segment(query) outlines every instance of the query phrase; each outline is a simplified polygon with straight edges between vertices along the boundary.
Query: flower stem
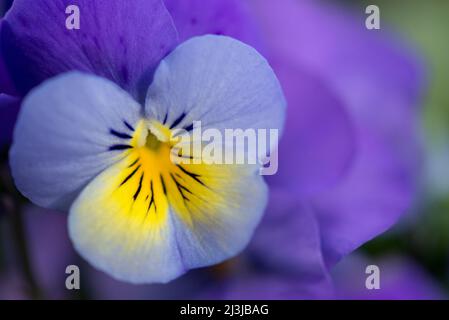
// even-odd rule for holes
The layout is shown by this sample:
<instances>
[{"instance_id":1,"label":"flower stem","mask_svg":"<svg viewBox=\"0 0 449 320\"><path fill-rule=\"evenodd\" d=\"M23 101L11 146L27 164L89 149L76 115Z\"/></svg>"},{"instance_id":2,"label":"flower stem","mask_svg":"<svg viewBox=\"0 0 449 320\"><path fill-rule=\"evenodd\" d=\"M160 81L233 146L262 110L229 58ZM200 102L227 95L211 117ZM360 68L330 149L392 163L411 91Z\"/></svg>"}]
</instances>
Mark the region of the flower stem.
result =
<instances>
[{"instance_id":1,"label":"flower stem","mask_svg":"<svg viewBox=\"0 0 449 320\"><path fill-rule=\"evenodd\" d=\"M31 262L29 256L29 250L25 233L24 219L23 217L21 196L13 185L9 170L2 167L0 174L1 183L4 187L5 193L0 195L1 204L4 208L10 221L12 235L19 261L23 274L23 276L27 284L29 297L33 299L43 299L43 293L36 281L32 269Z\"/></svg>"}]
</instances>

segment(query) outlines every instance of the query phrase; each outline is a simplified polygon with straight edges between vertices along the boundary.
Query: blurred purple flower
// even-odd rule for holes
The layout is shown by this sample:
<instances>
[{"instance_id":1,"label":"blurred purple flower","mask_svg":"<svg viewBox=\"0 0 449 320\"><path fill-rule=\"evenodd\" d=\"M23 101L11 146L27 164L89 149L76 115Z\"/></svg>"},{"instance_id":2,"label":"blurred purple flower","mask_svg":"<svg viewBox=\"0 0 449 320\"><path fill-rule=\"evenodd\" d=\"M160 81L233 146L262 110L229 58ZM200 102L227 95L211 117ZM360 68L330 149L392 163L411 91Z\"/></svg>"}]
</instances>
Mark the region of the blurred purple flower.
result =
<instances>
[{"instance_id":1,"label":"blurred purple flower","mask_svg":"<svg viewBox=\"0 0 449 320\"><path fill-rule=\"evenodd\" d=\"M271 0L208 0L164 0L182 41L196 35L212 33L229 35L253 45L267 57L279 77L289 104L286 129L280 145L279 173L268 179L272 192L267 212L250 246L237 263L237 267L228 269L223 279L197 288L198 296L233 298L293 298L330 296L332 290L327 270L342 257L387 229L407 210L413 199L419 155L417 140L416 104L422 87L420 71L413 56L383 30L369 31L364 28L364 14L351 14L315 1ZM89 71L108 77L128 88L130 84L122 67L104 62L114 73L104 74L104 65L99 58L122 53L104 39L129 42L128 48L137 49L132 45L134 37L150 41L151 37L142 37L152 31L143 16L132 20L136 23L126 25L126 34L122 30L110 31L111 27L123 28L120 24L94 29L85 28L79 38L65 32L59 36L74 37L72 41L52 42L54 31L43 34L46 28L60 29L24 19L24 15L5 18L17 21L1 32L1 44L13 85L1 80L1 92L12 93L14 87L22 94L46 78L71 69L86 70L85 61ZM139 68L152 68L152 58L137 50L131 57L144 62ZM155 56L163 56L175 44L163 42ZM143 1L139 13L143 15L148 11ZM76 52L72 59L65 60L71 50ZM174 281L170 286L174 286L185 278ZM142 80L132 79L133 86ZM139 96L138 85L133 91ZM34 29L26 27L35 23ZM49 48L42 52L42 45ZM109 12L114 16L113 6Z\"/></svg>"},{"instance_id":2,"label":"blurred purple flower","mask_svg":"<svg viewBox=\"0 0 449 320\"><path fill-rule=\"evenodd\" d=\"M5 145L11 141L14 125L17 118L18 113L20 104L20 100L19 98L0 93L0 117L1 121L0 134L0 148Z\"/></svg>"},{"instance_id":3,"label":"blurred purple flower","mask_svg":"<svg viewBox=\"0 0 449 320\"><path fill-rule=\"evenodd\" d=\"M65 286L65 279L67 275L65 273L66 266L73 264L78 264L79 259L75 254L67 234L66 223L66 217L57 212L39 208L30 204L25 207L23 211L24 226L28 247L30 263L32 270L38 286L45 294L44 298L60 299L69 297L72 292L68 291ZM11 230L4 228L0 241L3 246L6 256L8 262L4 271L0 276L0 298L13 299L24 299L28 297L29 287L21 273L21 266L18 255L17 244L12 241Z\"/></svg>"},{"instance_id":4,"label":"blurred purple flower","mask_svg":"<svg viewBox=\"0 0 449 320\"><path fill-rule=\"evenodd\" d=\"M332 272L338 299L345 299L382 300L428 300L447 299L447 296L439 286L436 280L431 278L431 276L417 264L408 258L397 256L387 256L381 259L372 259L359 255L350 255L339 263ZM365 286L365 281L368 276L365 272L365 268L369 265L375 265L379 268L380 278L380 288L368 290Z\"/></svg>"},{"instance_id":5,"label":"blurred purple flower","mask_svg":"<svg viewBox=\"0 0 449 320\"><path fill-rule=\"evenodd\" d=\"M365 14L349 13L339 8L315 1L271 0L228 1L211 1L206 4L198 0L185 1L166 0L167 6L173 17L182 39L198 34L214 32L231 34L238 38L247 39L267 57L281 81L289 106L285 133L280 145L279 172L268 180L270 184L308 207L312 214L308 226L316 223L320 253L304 250L305 243L299 223L287 223L280 229L263 221L252 245L265 244L265 260L292 265L297 260L295 267L299 273L319 254L329 268L333 266L340 258L391 227L412 203L419 169L418 114L417 106L422 87L420 69L413 55L383 30L372 32L364 28ZM278 214L283 202L270 203L266 218ZM297 239L296 252L291 252L280 258L281 252ZM305 215L302 210L290 210L290 214ZM254 29L259 31L251 37L247 37ZM263 277L259 277L259 285L264 283ZM270 292L268 283L264 292Z\"/></svg>"}]
</instances>

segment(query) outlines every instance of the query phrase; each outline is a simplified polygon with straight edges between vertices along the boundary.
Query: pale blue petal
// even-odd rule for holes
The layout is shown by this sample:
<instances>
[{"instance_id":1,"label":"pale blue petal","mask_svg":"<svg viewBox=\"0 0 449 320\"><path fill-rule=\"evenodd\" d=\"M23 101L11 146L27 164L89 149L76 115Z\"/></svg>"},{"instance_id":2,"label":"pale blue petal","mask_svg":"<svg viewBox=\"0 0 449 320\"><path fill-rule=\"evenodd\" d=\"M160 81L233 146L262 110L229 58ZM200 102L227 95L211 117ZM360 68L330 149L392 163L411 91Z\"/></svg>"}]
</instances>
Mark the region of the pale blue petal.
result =
<instances>
[{"instance_id":1,"label":"pale blue petal","mask_svg":"<svg viewBox=\"0 0 449 320\"><path fill-rule=\"evenodd\" d=\"M132 134L131 128L139 118L141 108L128 94L112 82L102 78L76 72L70 72L47 81L32 91L24 100L14 133L13 144L10 154L10 162L15 183L19 190L32 201L41 206L66 210L83 187L94 177L108 166L122 157L124 152L119 150L109 150L111 146L127 144L123 139L111 134L111 130Z\"/></svg>"},{"instance_id":2,"label":"pale blue petal","mask_svg":"<svg viewBox=\"0 0 449 320\"><path fill-rule=\"evenodd\" d=\"M280 137L283 124L286 103L279 83L273 71L265 59L254 49L237 40L225 36L207 35L192 38L179 46L161 62L156 71L154 80L148 91L146 105L146 113L148 117L156 119L172 128L191 128L193 121L202 121L202 129L215 128L219 130L240 128L241 129L278 129ZM275 147L277 143L271 143L271 148Z\"/></svg>"}]
</instances>

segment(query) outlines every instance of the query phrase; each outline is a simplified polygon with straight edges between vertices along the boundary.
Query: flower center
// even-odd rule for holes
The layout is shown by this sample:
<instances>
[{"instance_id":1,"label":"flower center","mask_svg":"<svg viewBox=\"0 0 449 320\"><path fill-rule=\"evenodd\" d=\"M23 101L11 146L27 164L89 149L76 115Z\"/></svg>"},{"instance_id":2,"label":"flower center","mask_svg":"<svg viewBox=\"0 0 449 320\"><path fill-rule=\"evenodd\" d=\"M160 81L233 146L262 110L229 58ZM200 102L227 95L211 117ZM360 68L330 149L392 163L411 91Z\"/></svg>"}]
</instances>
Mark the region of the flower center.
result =
<instances>
[{"instance_id":1,"label":"flower center","mask_svg":"<svg viewBox=\"0 0 449 320\"><path fill-rule=\"evenodd\" d=\"M150 130L147 135L145 146L149 149L155 151L159 150L159 149L161 146L162 143Z\"/></svg>"},{"instance_id":2,"label":"flower center","mask_svg":"<svg viewBox=\"0 0 449 320\"><path fill-rule=\"evenodd\" d=\"M169 207L173 207L176 211L182 215L184 221L188 223L192 222L191 212L219 205L222 201L217 193L213 191L217 182L211 179L211 174L215 171L214 167L206 164L187 164L175 163L171 158L172 147L175 143L171 136L171 130L156 120L141 120L135 128L129 127L134 132L128 137L121 134L128 144L111 146L110 150L125 150L126 154L124 168L119 179L120 183L117 187L117 191L121 193L120 198L124 201L130 201L135 208L140 208L138 212L144 212L146 216L153 216L148 220L160 219L167 212Z\"/></svg>"}]
</instances>

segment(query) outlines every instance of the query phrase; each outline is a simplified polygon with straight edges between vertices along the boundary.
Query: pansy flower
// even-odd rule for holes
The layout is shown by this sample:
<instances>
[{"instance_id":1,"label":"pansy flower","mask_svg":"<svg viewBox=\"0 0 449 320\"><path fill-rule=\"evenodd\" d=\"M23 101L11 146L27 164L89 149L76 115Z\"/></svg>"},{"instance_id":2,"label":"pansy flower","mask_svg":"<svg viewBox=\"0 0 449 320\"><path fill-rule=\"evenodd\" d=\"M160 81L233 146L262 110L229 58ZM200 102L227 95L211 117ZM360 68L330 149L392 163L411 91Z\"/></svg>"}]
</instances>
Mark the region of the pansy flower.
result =
<instances>
[{"instance_id":1,"label":"pansy flower","mask_svg":"<svg viewBox=\"0 0 449 320\"><path fill-rule=\"evenodd\" d=\"M176 40L176 31L161 1L76 1L81 9L81 30L65 30L65 1L43 1L38 4L19 0L15 2L2 27L2 43L9 70L15 77L18 90L26 95L16 124L10 158L13 177L19 190L32 201L41 206L69 211L69 234L78 252L93 265L119 279L136 283L167 282L190 269L218 263L236 254L246 246L265 209L267 198L267 187L259 173L258 166L196 163L174 163L171 158L173 132L179 128L192 133L194 121L200 121L203 128L213 128L221 132L227 129L282 129L285 103L279 83L268 63L255 49L229 37L210 35L192 38L182 43L164 57ZM12 58L12 51L26 54L27 65L18 57ZM35 30L29 26L38 21L45 26ZM129 19L138 16L135 27ZM40 32L51 30L52 37ZM68 69L81 70L59 74ZM39 15L44 12L46 16L43 22ZM49 75L58 75L43 82Z\"/></svg>"},{"instance_id":2,"label":"pansy flower","mask_svg":"<svg viewBox=\"0 0 449 320\"><path fill-rule=\"evenodd\" d=\"M250 44L267 58L279 78L289 105L285 133L280 145L279 173L269 179L270 195L267 211L250 246L238 261L244 261L242 269L227 269L218 290L227 297L315 297L327 292L330 280L327 272L339 259L393 225L410 204L415 187L416 161L419 157L416 147L416 101L422 85L417 61L401 46L391 39L386 29L370 31L363 28L363 19L329 7L317 1L301 0L164 0L182 41L204 34L228 35ZM149 12L166 16L160 5L153 1L133 1L133 8L117 1L109 1L103 9L101 1L37 1L23 5L24 1L16 0L16 4L4 21L1 42L10 77L18 95L22 96L45 79L72 69L93 73L112 80L128 91L142 105L152 77L152 71L160 61L177 43L174 29L170 19L160 19L156 25ZM61 9L72 3L81 4L81 34L62 29ZM179 280L163 288L174 295L182 291ZM90 15L95 7L102 9L95 17ZM195 278L190 294L200 286ZM141 73L128 71L149 69L142 78ZM116 21L133 20L133 22L116 25ZM160 294L162 287L151 287ZM48 15L55 19L49 20L40 18ZM125 63L119 66L115 65L118 60ZM152 48L152 59L147 48Z\"/></svg>"}]
</instances>

